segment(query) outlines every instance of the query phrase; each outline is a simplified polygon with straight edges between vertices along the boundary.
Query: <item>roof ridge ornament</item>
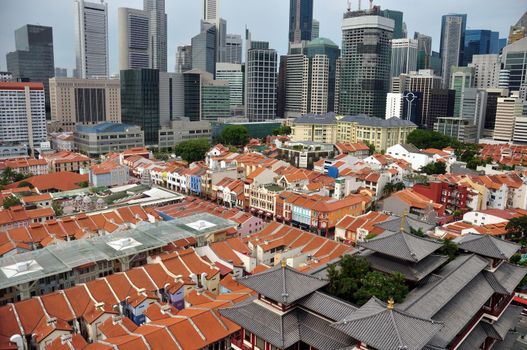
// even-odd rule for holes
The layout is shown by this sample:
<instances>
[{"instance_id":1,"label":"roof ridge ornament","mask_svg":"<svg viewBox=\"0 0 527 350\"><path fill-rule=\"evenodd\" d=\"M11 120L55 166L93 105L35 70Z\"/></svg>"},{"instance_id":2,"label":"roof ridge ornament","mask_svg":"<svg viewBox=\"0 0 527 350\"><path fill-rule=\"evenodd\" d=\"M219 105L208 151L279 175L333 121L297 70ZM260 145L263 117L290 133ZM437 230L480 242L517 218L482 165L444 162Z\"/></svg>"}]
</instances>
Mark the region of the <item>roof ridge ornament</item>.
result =
<instances>
[{"instance_id":1,"label":"roof ridge ornament","mask_svg":"<svg viewBox=\"0 0 527 350\"><path fill-rule=\"evenodd\" d=\"M400 231L401 233L404 232L405 222L406 224L406 219L408 214L407 209L405 209L402 217L401 218Z\"/></svg>"},{"instance_id":2,"label":"roof ridge ornament","mask_svg":"<svg viewBox=\"0 0 527 350\"><path fill-rule=\"evenodd\" d=\"M394 305L395 303L393 298L391 297L390 297L387 302L387 308L388 310L392 310L394 309Z\"/></svg>"}]
</instances>

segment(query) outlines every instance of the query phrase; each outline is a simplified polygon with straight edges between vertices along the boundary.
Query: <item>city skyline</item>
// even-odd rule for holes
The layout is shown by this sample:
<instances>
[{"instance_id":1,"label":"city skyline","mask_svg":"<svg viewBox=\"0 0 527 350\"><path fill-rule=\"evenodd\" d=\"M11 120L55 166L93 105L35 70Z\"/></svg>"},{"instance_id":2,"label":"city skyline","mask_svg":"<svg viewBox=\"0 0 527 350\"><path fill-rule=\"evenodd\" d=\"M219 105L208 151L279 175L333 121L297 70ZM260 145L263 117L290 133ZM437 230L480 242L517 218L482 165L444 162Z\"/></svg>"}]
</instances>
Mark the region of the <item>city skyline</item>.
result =
<instances>
[{"instance_id":1,"label":"city skyline","mask_svg":"<svg viewBox=\"0 0 527 350\"><path fill-rule=\"evenodd\" d=\"M517 18L524 9L520 1L508 0L498 3L489 3L484 9L474 0L459 2L450 0L432 4L411 3L410 1L380 0L373 3L383 8L403 11L409 37L413 37L413 32L417 31L433 37L433 50L439 51L441 16L448 13L467 13L467 29L487 29L500 32L500 38L508 35L509 26L516 22ZM73 12L73 0L64 0L56 1L57 5L52 8L46 3L33 0L5 1L3 14L16 13L24 13L24 16L7 16L0 21L0 30L5 34L0 39L1 54L3 58L0 62L0 70L6 70L5 54L14 50L14 38L10 33L26 24L36 24L52 26L54 30L55 67L69 68L69 75L75 64L75 50ZM282 55L287 52L289 1L273 0L263 2L236 0L226 0L220 3L220 14L228 23L228 32L243 35L245 24L251 30L254 40L265 40ZM189 43L191 38L199 31L199 21L203 12L203 5L201 1L185 2L179 0L166 2L166 11L168 18L168 71L174 71L175 63L175 54L177 46ZM341 46L341 17L347 6L345 1L332 1L322 4L322 0L314 0L314 18L320 21L320 35L331 39ZM142 8L142 0L112 0L108 2L110 74L118 73L119 59L117 7ZM269 26L269 16L261 16L262 13L268 13L276 24ZM423 10L434 14L422 17ZM489 12L497 15L491 18L484 15ZM353 1L352 8L357 8L357 2ZM271 12L269 8L281 10ZM363 1L363 8L368 5Z\"/></svg>"}]
</instances>

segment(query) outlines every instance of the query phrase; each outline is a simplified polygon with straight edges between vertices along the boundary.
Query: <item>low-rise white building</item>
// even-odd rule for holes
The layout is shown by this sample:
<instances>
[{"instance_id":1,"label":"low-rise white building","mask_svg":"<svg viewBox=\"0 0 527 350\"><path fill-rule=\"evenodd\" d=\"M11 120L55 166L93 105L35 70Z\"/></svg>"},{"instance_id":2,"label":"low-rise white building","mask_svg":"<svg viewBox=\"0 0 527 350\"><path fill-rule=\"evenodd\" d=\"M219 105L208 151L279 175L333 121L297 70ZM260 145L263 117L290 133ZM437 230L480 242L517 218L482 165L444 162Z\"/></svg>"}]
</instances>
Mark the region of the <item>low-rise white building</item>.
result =
<instances>
[{"instance_id":1,"label":"low-rise white building","mask_svg":"<svg viewBox=\"0 0 527 350\"><path fill-rule=\"evenodd\" d=\"M402 159L408 162L412 165L412 169L416 171L420 170L420 169L433 161L433 159L430 155L423 152L413 145L411 144L398 144L391 147L387 148L386 154L394 158L398 159Z\"/></svg>"}]
</instances>

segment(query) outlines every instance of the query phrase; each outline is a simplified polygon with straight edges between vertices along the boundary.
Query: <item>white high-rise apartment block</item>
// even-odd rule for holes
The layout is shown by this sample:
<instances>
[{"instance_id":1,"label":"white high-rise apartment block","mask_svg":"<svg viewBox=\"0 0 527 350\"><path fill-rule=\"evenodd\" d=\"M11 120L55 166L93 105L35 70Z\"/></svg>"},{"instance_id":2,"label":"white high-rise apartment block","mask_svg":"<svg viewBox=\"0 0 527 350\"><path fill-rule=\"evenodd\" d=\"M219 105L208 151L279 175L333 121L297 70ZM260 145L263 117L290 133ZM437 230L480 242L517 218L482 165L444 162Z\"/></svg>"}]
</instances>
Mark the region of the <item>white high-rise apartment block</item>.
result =
<instances>
[{"instance_id":1,"label":"white high-rise apartment block","mask_svg":"<svg viewBox=\"0 0 527 350\"><path fill-rule=\"evenodd\" d=\"M522 116L523 108L523 102L516 93L510 97L504 98L498 98L495 126L494 131L494 140L505 141L509 142L513 140L516 118Z\"/></svg>"},{"instance_id":2,"label":"white high-rise apartment block","mask_svg":"<svg viewBox=\"0 0 527 350\"><path fill-rule=\"evenodd\" d=\"M5 142L28 145L31 150L39 146L41 142L45 142L47 138L44 85L41 83L31 82L0 82L0 141Z\"/></svg>"},{"instance_id":3,"label":"white high-rise apartment block","mask_svg":"<svg viewBox=\"0 0 527 350\"><path fill-rule=\"evenodd\" d=\"M328 112L329 77L329 59L327 55L315 55L311 61L311 78L309 102L310 106L310 112L316 114L324 114Z\"/></svg>"},{"instance_id":4,"label":"white high-rise apartment block","mask_svg":"<svg viewBox=\"0 0 527 350\"><path fill-rule=\"evenodd\" d=\"M229 86L230 90L230 102L231 110L243 106L243 94L244 80L242 68L242 64L224 63L216 63L216 80L223 80L228 81Z\"/></svg>"},{"instance_id":5,"label":"white high-rise apartment block","mask_svg":"<svg viewBox=\"0 0 527 350\"><path fill-rule=\"evenodd\" d=\"M516 117L513 137L513 141L516 142L523 143L527 143L527 116L523 114L523 116Z\"/></svg>"},{"instance_id":6,"label":"white high-rise apartment block","mask_svg":"<svg viewBox=\"0 0 527 350\"><path fill-rule=\"evenodd\" d=\"M108 44L108 24L107 5L103 0L99 3L88 2L83 0L74 0L75 14L76 62L76 67L77 77L85 79L92 77L107 77L109 73Z\"/></svg>"},{"instance_id":7,"label":"white high-rise apartment block","mask_svg":"<svg viewBox=\"0 0 527 350\"><path fill-rule=\"evenodd\" d=\"M401 74L407 74L417 70L417 61L418 41L414 39L406 38L400 39L392 39L391 74L392 77L397 77Z\"/></svg>"},{"instance_id":8,"label":"white high-rise apartment block","mask_svg":"<svg viewBox=\"0 0 527 350\"><path fill-rule=\"evenodd\" d=\"M149 13L150 13L150 31L151 61L150 68L157 69L162 72L167 72L167 16L165 12L165 0L144 0L143 5L143 9Z\"/></svg>"},{"instance_id":9,"label":"white high-rise apartment block","mask_svg":"<svg viewBox=\"0 0 527 350\"><path fill-rule=\"evenodd\" d=\"M403 113L403 94L401 93L388 93L387 95L386 110L385 119L389 119L394 117L401 118Z\"/></svg>"},{"instance_id":10,"label":"white high-rise apartment block","mask_svg":"<svg viewBox=\"0 0 527 350\"><path fill-rule=\"evenodd\" d=\"M296 117L308 113L308 95L309 59L304 55L297 54L299 55L288 55L286 70L286 77L285 88L286 92L285 113L285 118Z\"/></svg>"},{"instance_id":11,"label":"white high-rise apartment block","mask_svg":"<svg viewBox=\"0 0 527 350\"><path fill-rule=\"evenodd\" d=\"M495 88L499 87L500 74L501 64L499 55L495 54L488 54L486 55L473 55L472 62L468 64L469 67L473 67L475 70L475 87L479 89Z\"/></svg>"},{"instance_id":12,"label":"white high-rise apartment block","mask_svg":"<svg viewBox=\"0 0 527 350\"><path fill-rule=\"evenodd\" d=\"M150 68L151 59L150 36L150 13L146 11L142 10L127 8L118 8L118 15L119 39L119 70L146 68Z\"/></svg>"}]
</instances>

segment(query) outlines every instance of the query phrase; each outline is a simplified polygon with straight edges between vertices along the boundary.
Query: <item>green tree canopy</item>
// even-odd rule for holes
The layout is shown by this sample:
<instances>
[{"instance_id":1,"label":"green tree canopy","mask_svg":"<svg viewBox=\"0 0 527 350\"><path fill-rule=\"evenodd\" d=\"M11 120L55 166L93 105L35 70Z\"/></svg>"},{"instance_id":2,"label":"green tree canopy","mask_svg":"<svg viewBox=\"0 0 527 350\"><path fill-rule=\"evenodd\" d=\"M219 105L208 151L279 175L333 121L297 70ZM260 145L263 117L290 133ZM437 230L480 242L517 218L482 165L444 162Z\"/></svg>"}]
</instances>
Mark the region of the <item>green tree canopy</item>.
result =
<instances>
[{"instance_id":1,"label":"green tree canopy","mask_svg":"<svg viewBox=\"0 0 527 350\"><path fill-rule=\"evenodd\" d=\"M423 172L428 175L441 174L445 174L446 172L446 164L443 162L434 162L426 165L421 168L421 172Z\"/></svg>"},{"instance_id":2,"label":"green tree canopy","mask_svg":"<svg viewBox=\"0 0 527 350\"><path fill-rule=\"evenodd\" d=\"M513 239L517 240L519 239L527 236L527 216L520 216L522 217L518 217L510 219L506 227L508 233Z\"/></svg>"},{"instance_id":3,"label":"green tree canopy","mask_svg":"<svg viewBox=\"0 0 527 350\"><path fill-rule=\"evenodd\" d=\"M361 305L369 300L373 295L385 301L392 297L397 302L402 301L408 292L408 288L404 282L404 276L399 274L395 275L388 275L380 272L372 271L369 264L363 257L356 256L344 255L337 265L330 265L328 271L329 283L328 290L331 294L356 304Z\"/></svg>"},{"instance_id":4,"label":"green tree canopy","mask_svg":"<svg viewBox=\"0 0 527 350\"><path fill-rule=\"evenodd\" d=\"M63 207L61 203L57 201L53 201L52 207L55 213L55 217L56 215L58 217L63 215Z\"/></svg>"},{"instance_id":5,"label":"green tree canopy","mask_svg":"<svg viewBox=\"0 0 527 350\"><path fill-rule=\"evenodd\" d=\"M12 195L4 199L3 205L4 209L7 209L14 206L21 205L21 202L19 198L15 196Z\"/></svg>"},{"instance_id":6,"label":"green tree canopy","mask_svg":"<svg viewBox=\"0 0 527 350\"><path fill-rule=\"evenodd\" d=\"M448 256L450 261L454 260L459 254L459 250L458 245L451 240L447 239L443 241L443 246L438 250L438 254Z\"/></svg>"},{"instance_id":7,"label":"green tree canopy","mask_svg":"<svg viewBox=\"0 0 527 350\"><path fill-rule=\"evenodd\" d=\"M280 126L280 127L273 130L272 133L272 134L276 136L279 135L290 135L292 130L291 131L291 127L287 126Z\"/></svg>"},{"instance_id":8,"label":"green tree canopy","mask_svg":"<svg viewBox=\"0 0 527 350\"><path fill-rule=\"evenodd\" d=\"M210 147L209 141L206 139L195 139L182 142L176 146L175 151L176 154L189 163L204 160L206 154Z\"/></svg>"},{"instance_id":9,"label":"green tree canopy","mask_svg":"<svg viewBox=\"0 0 527 350\"><path fill-rule=\"evenodd\" d=\"M247 144L249 139L247 127L242 125L227 125L222 131L220 137L221 142L227 145L241 146L245 146Z\"/></svg>"},{"instance_id":10,"label":"green tree canopy","mask_svg":"<svg viewBox=\"0 0 527 350\"><path fill-rule=\"evenodd\" d=\"M431 148L442 149L451 146L455 148L458 147L459 143L458 141L452 138L437 132L429 130L421 129L415 129L408 135L407 139L407 143L414 144L417 148L424 149Z\"/></svg>"},{"instance_id":11,"label":"green tree canopy","mask_svg":"<svg viewBox=\"0 0 527 350\"><path fill-rule=\"evenodd\" d=\"M33 184L29 183L31 182L25 181L21 181L18 185L17 187L19 188L24 187L29 187L30 189L34 188Z\"/></svg>"}]
</instances>

